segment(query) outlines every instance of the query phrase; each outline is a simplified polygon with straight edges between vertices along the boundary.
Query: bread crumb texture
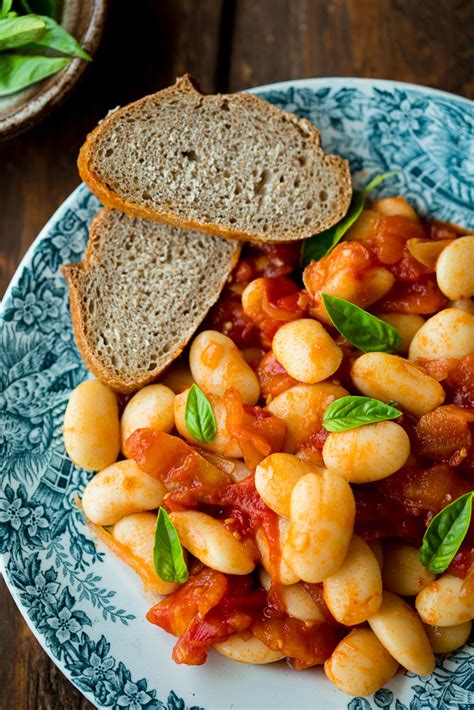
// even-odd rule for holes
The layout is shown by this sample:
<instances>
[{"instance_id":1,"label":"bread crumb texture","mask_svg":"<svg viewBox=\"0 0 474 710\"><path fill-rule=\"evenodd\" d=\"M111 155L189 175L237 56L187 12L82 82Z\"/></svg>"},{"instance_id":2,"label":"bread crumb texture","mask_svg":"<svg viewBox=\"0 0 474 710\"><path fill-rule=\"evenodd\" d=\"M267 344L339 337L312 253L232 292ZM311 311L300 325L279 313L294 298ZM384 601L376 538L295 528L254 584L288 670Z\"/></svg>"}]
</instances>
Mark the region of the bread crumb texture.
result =
<instances>
[{"instance_id":1,"label":"bread crumb texture","mask_svg":"<svg viewBox=\"0 0 474 710\"><path fill-rule=\"evenodd\" d=\"M93 224L84 263L66 265L63 269L70 291L72 318L77 345L86 363L97 377L119 391L130 392L151 381L180 353L212 305L216 301L230 271L238 258L239 249L235 243L158 223L129 217L122 213L107 209L98 214Z\"/></svg>"},{"instance_id":2,"label":"bread crumb texture","mask_svg":"<svg viewBox=\"0 0 474 710\"><path fill-rule=\"evenodd\" d=\"M82 176L94 191L94 184L141 210L142 215L155 214L157 219L171 215L174 222L222 228L230 236L248 237L261 241L289 241L306 237L319 232L340 220L347 210L351 195L350 173L346 161L336 156L324 154L319 144L319 133L312 123L280 110L251 94L213 95L205 96L195 89L188 77L182 77L175 86L144 98L116 112L89 136L79 162Z\"/></svg>"}]
</instances>

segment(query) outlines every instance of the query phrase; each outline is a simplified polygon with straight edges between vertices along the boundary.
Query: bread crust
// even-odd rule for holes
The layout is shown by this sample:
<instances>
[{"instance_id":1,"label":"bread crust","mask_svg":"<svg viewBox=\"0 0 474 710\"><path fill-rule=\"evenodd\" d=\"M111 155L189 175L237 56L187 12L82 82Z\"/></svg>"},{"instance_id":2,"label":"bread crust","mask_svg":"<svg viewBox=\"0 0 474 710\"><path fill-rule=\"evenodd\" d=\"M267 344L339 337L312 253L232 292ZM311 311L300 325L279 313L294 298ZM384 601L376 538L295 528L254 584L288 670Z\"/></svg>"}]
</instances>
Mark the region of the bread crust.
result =
<instances>
[{"instance_id":1,"label":"bread crust","mask_svg":"<svg viewBox=\"0 0 474 710\"><path fill-rule=\"evenodd\" d=\"M285 241L293 241L312 236L316 232L311 230L305 235L298 233L287 239L273 239L264 233L243 231L205 223L193 219L187 220L177 216L171 212L157 211L145 206L139 206L122 198L96 175L90 167L90 163L96 140L107 125L114 122L122 110L133 108L139 108L149 97L143 97L106 117L87 137L80 150L77 164L81 178L106 207L113 208L130 216L169 224L173 226L197 231L231 240L250 241L260 243L281 243ZM232 94L232 99L237 102L251 101L259 105L261 109L270 114L285 115L288 122L297 125L307 133L309 139L313 141L315 150L319 151L324 157L329 169L340 173L340 179L345 187L340 197L341 203L340 215L322 224L317 233L324 231L342 218L349 208L352 192L351 179L348 162L341 157L324 153L320 145L320 135L317 127L308 120L298 118L293 114L281 110L252 94ZM176 93L191 92L203 96L196 83L189 74L176 79L176 84L157 93L164 99Z\"/></svg>"},{"instance_id":2,"label":"bread crust","mask_svg":"<svg viewBox=\"0 0 474 710\"><path fill-rule=\"evenodd\" d=\"M61 270L67 284L69 293L71 318L76 345L87 367L95 377L110 387L115 391L124 394L130 394L147 385L155 382L182 353L191 338L180 341L173 352L169 353L169 359L164 366L159 367L140 379L129 382L119 379L107 369L86 337L84 326L84 316L80 296L80 281L83 275L94 261L96 246L99 239L101 226L108 218L109 209L105 207L94 217L90 227L89 239L84 258L82 262L61 265ZM240 255L240 248L237 248L234 253L228 273L230 273L237 263ZM227 279L223 279L222 287L213 297L211 307L218 299ZM196 323L195 333L209 311L205 310L200 321Z\"/></svg>"}]
</instances>

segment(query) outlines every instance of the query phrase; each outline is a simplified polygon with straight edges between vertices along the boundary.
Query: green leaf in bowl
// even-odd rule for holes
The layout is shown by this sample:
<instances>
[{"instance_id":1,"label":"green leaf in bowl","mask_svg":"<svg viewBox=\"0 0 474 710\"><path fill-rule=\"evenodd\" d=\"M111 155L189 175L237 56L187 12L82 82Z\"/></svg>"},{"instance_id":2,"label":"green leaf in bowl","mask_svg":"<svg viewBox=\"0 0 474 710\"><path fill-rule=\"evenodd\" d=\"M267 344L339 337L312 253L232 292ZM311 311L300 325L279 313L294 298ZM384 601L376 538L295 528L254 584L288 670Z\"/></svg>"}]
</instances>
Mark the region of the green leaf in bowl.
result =
<instances>
[{"instance_id":1,"label":"green leaf in bowl","mask_svg":"<svg viewBox=\"0 0 474 710\"><path fill-rule=\"evenodd\" d=\"M40 17L34 16L26 16L22 17L6 17L0 20L0 51L13 49L24 45L30 42L40 40L45 31L46 24Z\"/></svg>"},{"instance_id":2,"label":"green leaf in bowl","mask_svg":"<svg viewBox=\"0 0 474 710\"><path fill-rule=\"evenodd\" d=\"M5 96L14 93L31 85L56 73L68 65L71 60L69 57L52 57L6 53L0 55L0 96Z\"/></svg>"},{"instance_id":3,"label":"green leaf in bowl","mask_svg":"<svg viewBox=\"0 0 474 710\"><path fill-rule=\"evenodd\" d=\"M1 0L0 7L0 19L2 19L7 16L10 12L12 7L12 1L14 0Z\"/></svg>"},{"instance_id":4,"label":"green leaf in bowl","mask_svg":"<svg viewBox=\"0 0 474 710\"><path fill-rule=\"evenodd\" d=\"M33 44L35 48L42 47L48 48L67 55L80 58L90 62L93 58L84 50L76 39L60 25L51 18L46 16L41 16L41 20L45 23L45 31L39 39L35 40Z\"/></svg>"}]
</instances>

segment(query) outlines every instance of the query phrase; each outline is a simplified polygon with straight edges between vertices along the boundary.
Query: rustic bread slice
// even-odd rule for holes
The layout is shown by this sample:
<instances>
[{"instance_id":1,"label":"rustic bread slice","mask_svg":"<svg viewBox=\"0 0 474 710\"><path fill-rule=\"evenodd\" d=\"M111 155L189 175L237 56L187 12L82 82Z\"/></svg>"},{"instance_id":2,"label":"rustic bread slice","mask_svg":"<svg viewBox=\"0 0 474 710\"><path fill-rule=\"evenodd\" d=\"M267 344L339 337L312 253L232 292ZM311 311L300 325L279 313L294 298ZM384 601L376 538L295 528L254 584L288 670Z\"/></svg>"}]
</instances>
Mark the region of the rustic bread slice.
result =
<instances>
[{"instance_id":1,"label":"rustic bread slice","mask_svg":"<svg viewBox=\"0 0 474 710\"><path fill-rule=\"evenodd\" d=\"M83 263L63 265L62 270L69 288L72 321L77 346L86 364L95 376L119 392L129 393L155 380L181 352L217 298L239 256L239 244L154 222L129 217L120 212L104 209L96 217L91 225L89 242Z\"/></svg>"},{"instance_id":2,"label":"rustic bread slice","mask_svg":"<svg viewBox=\"0 0 474 710\"><path fill-rule=\"evenodd\" d=\"M226 237L261 242L286 242L308 237L329 227L340 220L347 211L351 196L351 182L347 160L322 152L318 130L312 123L285 112L251 94L202 95L188 76L183 76L174 86L144 98L112 113L88 137L80 152L78 166L82 178L106 206L113 207L129 214Z\"/></svg>"}]
</instances>

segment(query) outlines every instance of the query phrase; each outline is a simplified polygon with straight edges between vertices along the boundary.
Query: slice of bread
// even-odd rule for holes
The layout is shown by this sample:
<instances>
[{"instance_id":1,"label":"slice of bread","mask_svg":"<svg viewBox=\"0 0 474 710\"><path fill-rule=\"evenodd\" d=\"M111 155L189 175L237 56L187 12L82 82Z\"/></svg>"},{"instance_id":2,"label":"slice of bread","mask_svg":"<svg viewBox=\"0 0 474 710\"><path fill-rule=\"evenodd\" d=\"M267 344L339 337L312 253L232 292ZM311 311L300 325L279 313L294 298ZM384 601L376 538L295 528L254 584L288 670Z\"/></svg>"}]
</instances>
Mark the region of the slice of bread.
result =
<instances>
[{"instance_id":1,"label":"slice of bread","mask_svg":"<svg viewBox=\"0 0 474 710\"><path fill-rule=\"evenodd\" d=\"M168 225L129 217L120 212L104 209L95 218L91 226L89 241L83 263L66 264L61 268L69 288L72 322L77 346L87 366L97 378L121 393L129 393L155 380L182 351L211 307L216 301L239 255L239 245L215 237L211 238L195 232L188 232Z\"/></svg>"},{"instance_id":2,"label":"slice of bread","mask_svg":"<svg viewBox=\"0 0 474 710\"><path fill-rule=\"evenodd\" d=\"M78 164L81 177L105 205L133 215L225 237L260 242L287 242L308 237L324 230L340 220L348 209L352 191L348 162L339 157L325 154L320 146L319 132L313 124L281 110L252 94L203 95L187 75L177 80L174 86L144 98L112 113L89 135L80 152Z\"/></svg>"}]
</instances>

